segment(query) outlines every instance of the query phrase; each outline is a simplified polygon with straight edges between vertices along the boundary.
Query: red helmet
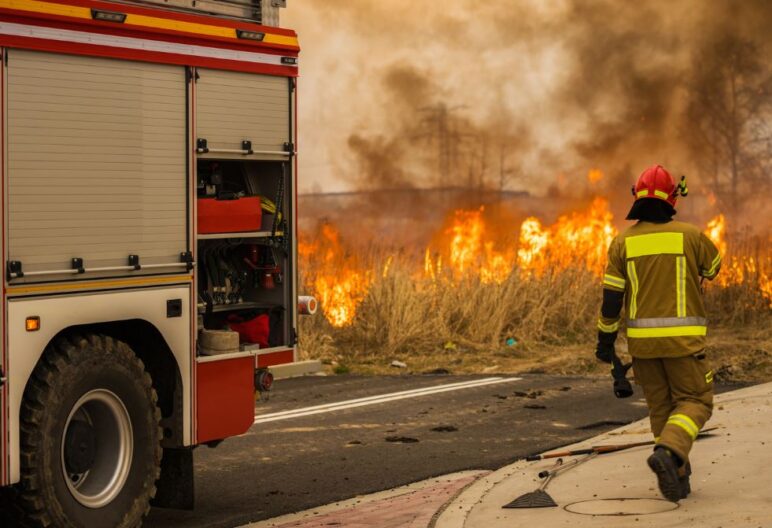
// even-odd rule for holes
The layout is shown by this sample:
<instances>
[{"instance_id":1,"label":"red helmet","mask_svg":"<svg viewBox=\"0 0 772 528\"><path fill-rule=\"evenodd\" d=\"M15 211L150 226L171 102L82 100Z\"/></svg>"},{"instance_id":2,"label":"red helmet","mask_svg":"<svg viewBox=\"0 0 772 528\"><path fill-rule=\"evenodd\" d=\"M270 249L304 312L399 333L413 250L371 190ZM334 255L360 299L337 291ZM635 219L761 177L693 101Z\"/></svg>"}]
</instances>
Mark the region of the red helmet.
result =
<instances>
[{"instance_id":1,"label":"red helmet","mask_svg":"<svg viewBox=\"0 0 772 528\"><path fill-rule=\"evenodd\" d=\"M687 192L684 176L677 186L671 175L660 165L656 165L643 171L632 190L634 196L636 200L647 198L656 198L668 202L671 206L675 206L678 195L686 196Z\"/></svg>"}]
</instances>

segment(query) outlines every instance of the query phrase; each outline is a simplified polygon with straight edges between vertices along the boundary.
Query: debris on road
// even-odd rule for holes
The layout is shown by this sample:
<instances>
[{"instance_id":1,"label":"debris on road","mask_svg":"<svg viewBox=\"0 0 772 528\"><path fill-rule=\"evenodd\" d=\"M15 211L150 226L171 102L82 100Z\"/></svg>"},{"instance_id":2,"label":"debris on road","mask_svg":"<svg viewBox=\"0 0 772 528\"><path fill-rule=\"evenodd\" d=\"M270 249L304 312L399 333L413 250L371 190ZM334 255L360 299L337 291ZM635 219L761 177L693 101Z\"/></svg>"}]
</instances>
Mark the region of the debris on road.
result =
<instances>
[{"instance_id":1,"label":"debris on road","mask_svg":"<svg viewBox=\"0 0 772 528\"><path fill-rule=\"evenodd\" d=\"M422 373L422 374L427 375L450 375L451 371L447 369L443 368L437 368L435 369L429 370Z\"/></svg>"},{"instance_id":2,"label":"debris on road","mask_svg":"<svg viewBox=\"0 0 772 528\"><path fill-rule=\"evenodd\" d=\"M432 428L431 431L436 432L454 432L458 431L458 428L452 425L443 425Z\"/></svg>"},{"instance_id":3,"label":"debris on road","mask_svg":"<svg viewBox=\"0 0 772 528\"><path fill-rule=\"evenodd\" d=\"M419 439L411 437L403 436L389 436L385 438L385 441L393 443L415 443L419 442Z\"/></svg>"},{"instance_id":4,"label":"debris on road","mask_svg":"<svg viewBox=\"0 0 772 528\"><path fill-rule=\"evenodd\" d=\"M535 399L543 395L543 391L539 390L535 390L537 391L529 391L525 392L521 391L516 391L515 390L514 395L518 397L522 397L531 399Z\"/></svg>"}]
</instances>

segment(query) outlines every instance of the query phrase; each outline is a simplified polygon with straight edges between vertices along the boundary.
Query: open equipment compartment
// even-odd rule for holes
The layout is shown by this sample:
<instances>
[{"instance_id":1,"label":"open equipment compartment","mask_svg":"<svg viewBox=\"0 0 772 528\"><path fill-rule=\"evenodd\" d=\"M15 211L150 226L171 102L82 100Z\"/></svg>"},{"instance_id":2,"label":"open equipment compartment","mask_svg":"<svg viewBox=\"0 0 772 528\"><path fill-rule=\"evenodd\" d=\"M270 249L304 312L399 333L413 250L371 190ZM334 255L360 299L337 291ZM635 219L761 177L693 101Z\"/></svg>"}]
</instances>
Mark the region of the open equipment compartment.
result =
<instances>
[{"instance_id":1,"label":"open equipment compartment","mask_svg":"<svg viewBox=\"0 0 772 528\"><path fill-rule=\"evenodd\" d=\"M241 350L257 350L258 359L265 351L293 349L295 344L295 305L293 221L294 170L294 78L230 71L199 68L194 73L194 88L197 207L197 238L199 330L216 331L230 330L239 332Z\"/></svg>"},{"instance_id":2,"label":"open equipment compartment","mask_svg":"<svg viewBox=\"0 0 772 528\"><path fill-rule=\"evenodd\" d=\"M239 332L242 348L258 345L259 349L294 346L291 319L293 285L291 279L291 232L288 221L291 200L285 191L290 184L290 162L244 160L242 161L209 159L198 159L198 291L200 323L207 330L233 330ZM225 226L223 232L211 233L211 225ZM202 216L202 203L215 204L206 208L206 216ZM212 220L212 211L223 218Z\"/></svg>"},{"instance_id":3,"label":"open equipment compartment","mask_svg":"<svg viewBox=\"0 0 772 528\"><path fill-rule=\"evenodd\" d=\"M193 71L193 125L195 160L196 214L197 366L198 380L207 395L229 394L225 399L213 396L197 408L198 440L211 441L243 432L253 421L254 391L268 390L272 376L265 371L266 367L295 361L297 299L294 212L294 78L230 71L198 68ZM222 418L222 406L227 401L232 406L226 426Z\"/></svg>"}]
</instances>

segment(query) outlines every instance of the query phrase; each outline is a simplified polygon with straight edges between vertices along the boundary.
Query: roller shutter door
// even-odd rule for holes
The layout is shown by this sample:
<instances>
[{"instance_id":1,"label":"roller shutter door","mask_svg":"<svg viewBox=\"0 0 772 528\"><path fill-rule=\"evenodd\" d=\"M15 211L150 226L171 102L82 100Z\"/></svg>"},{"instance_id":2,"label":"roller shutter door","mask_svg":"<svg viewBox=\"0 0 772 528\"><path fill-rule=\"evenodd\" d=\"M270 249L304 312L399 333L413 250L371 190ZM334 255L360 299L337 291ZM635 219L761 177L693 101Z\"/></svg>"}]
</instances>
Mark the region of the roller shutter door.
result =
<instances>
[{"instance_id":1,"label":"roller shutter door","mask_svg":"<svg viewBox=\"0 0 772 528\"><path fill-rule=\"evenodd\" d=\"M212 149L240 149L242 141L249 140L257 158L278 159L282 156L272 156L263 152L282 152L290 137L289 83L288 78L226 71L199 69L196 87L196 136L207 140L208 147ZM212 152L207 157L219 158L240 157Z\"/></svg>"},{"instance_id":2,"label":"roller shutter door","mask_svg":"<svg viewBox=\"0 0 772 528\"><path fill-rule=\"evenodd\" d=\"M180 262L179 254L187 249L186 216L186 114L184 68L98 58L13 50L9 54L7 94L9 229L9 260L21 261L25 272L69 269L73 257L83 258L86 268L126 265L130 254L139 255L142 264Z\"/></svg>"}]
</instances>

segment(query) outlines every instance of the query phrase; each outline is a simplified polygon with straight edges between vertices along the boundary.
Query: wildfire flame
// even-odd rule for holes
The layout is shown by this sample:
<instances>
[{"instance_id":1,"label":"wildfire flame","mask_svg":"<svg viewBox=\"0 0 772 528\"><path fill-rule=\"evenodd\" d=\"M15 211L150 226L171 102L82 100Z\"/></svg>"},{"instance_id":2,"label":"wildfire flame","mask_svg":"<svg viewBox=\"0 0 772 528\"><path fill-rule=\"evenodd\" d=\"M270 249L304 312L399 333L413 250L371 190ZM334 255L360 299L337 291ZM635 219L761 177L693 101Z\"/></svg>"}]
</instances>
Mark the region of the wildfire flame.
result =
<instances>
[{"instance_id":1,"label":"wildfire flame","mask_svg":"<svg viewBox=\"0 0 772 528\"><path fill-rule=\"evenodd\" d=\"M708 222L704 232L714 243L722 256L722 265L721 270L715 281L723 287L740 285L746 283L755 283L764 297L772 304L772 256L768 251L761 251L757 248L735 248L730 252L731 245L727 239L727 221L723 214L720 214Z\"/></svg>"},{"instance_id":2,"label":"wildfire flame","mask_svg":"<svg viewBox=\"0 0 772 528\"><path fill-rule=\"evenodd\" d=\"M598 169L591 169L588 173L587 177L589 182L593 184L598 182L603 179L604 176L602 171Z\"/></svg>"},{"instance_id":3,"label":"wildfire flame","mask_svg":"<svg viewBox=\"0 0 772 528\"><path fill-rule=\"evenodd\" d=\"M595 198L587 210L582 212L574 212L569 215L561 216L556 223L548 228L543 228L539 220L533 217L526 219L521 226L518 253L518 264L522 274L526 276L533 274L539 277L550 271L561 271L573 266L578 262L583 263L586 269L598 276L603 274L606 262L606 251L617 232L612 223L613 217L608 208L608 202L602 198Z\"/></svg>"},{"instance_id":4,"label":"wildfire flame","mask_svg":"<svg viewBox=\"0 0 772 528\"><path fill-rule=\"evenodd\" d=\"M718 216L710 220L707 225L707 228L704 233L713 241L722 256L726 255L727 247L725 239L726 221L723 214L719 214Z\"/></svg>"},{"instance_id":5,"label":"wildfire flame","mask_svg":"<svg viewBox=\"0 0 772 528\"><path fill-rule=\"evenodd\" d=\"M484 208L455 210L448 218L446 226L424 253L423 270L417 261L413 276L417 287L442 283L452 285L461 281L475 280L483 284L502 284L514 273L526 281L579 266L600 278L605 270L607 248L617 233L606 199L596 197L586 209L561 216L553 225L546 225L536 217L526 218L518 228L504 222L489 222ZM387 256L378 269L369 269L353 252L346 249L336 228L324 223L313 237L302 237L298 247L307 287L318 297L325 316L334 327L343 327L353 322L359 305L366 297L375 278L387 279L395 256ZM721 272L715 282L721 287L753 283L772 304L772 257L766 244L752 249L735 247L727 237L727 220L722 214L708 221L705 233L717 246L724 259Z\"/></svg>"},{"instance_id":6,"label":"wildfire flame","mask_svg":"<svg viewBox=\"0 0 772 528\"><path fill-rule=\"evenodd\" d=\"M312 240L303 239L298 242L298 256L306 262L314 260L315 266L308 268L312 270L306 277L309 286L317 297L326 317L333 326L341 327L353 322L358 305L365 297L372 281L372 273L366 271L356 258L348 255L341 244L339 230L325 222ZM387 262L383 272L386 276L391 262Z\"/></svg>"},{"instance_id":7,"label":"wildfire flame","mask_svg":"<svg viewBox=\"0 0 772 528\"><path fill-rule=\"evenodd\" d=\"M453 280L461 280L476 276L483 284L502 283L510 275L514 262L515 250L509 249L501 251L496 249L496 243L491 238L484 216L484 206L474 210L458 210L454 212L451 226L445 231L450 237L447 253L448 270ZM442 252L433 260L431 249L427 247L425 261L425 276L436 282L442 275Z\"/></svg>"}]
</instances>

